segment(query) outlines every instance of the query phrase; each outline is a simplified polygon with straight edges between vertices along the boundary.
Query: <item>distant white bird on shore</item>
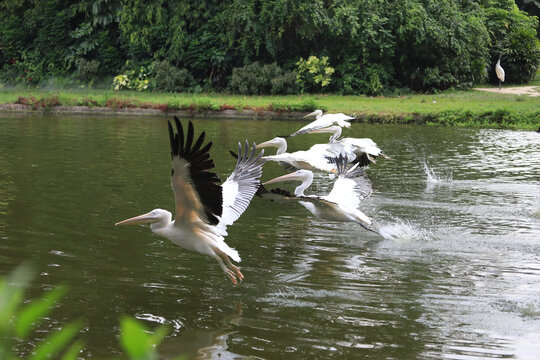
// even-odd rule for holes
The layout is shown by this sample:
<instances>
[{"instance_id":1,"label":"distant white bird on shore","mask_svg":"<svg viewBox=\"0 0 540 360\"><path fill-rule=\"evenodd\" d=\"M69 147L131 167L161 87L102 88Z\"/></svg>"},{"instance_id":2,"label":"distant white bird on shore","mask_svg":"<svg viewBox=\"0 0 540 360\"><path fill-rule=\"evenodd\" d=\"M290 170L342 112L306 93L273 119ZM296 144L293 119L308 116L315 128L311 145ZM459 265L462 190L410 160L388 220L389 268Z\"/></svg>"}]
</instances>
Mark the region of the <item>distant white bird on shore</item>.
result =
<instances>
[{"instance_id":1,"label":"distant white bird on shore","mask_svg":"<svg viewBox=\"0 0 540 360\"><path fill-rule=\"evenodd\" d=\"M500 55L495 67L495 71L498 79L499 79L499 88L500 90L502 86L502 82L506 81L505 80L505 72L503 68L501 67L500 63L502 55L502 54Z\"/></svg>"},{"instance_id":2,"label":"distant white bird on shore","mask_svg":"<svg viewBox=\"0 0 540 360\"><path fill-rule=\"evenodd\" d=\"M324 128L332 125L336 125L342 127L350 128L351 124L347 121L355 119L342 113L332 114L325 114L324 116L322 110L317 110L303 117L315 116L316 120L305 126L300 129L294 133L290 135L291 137L307 133L314 130Z\"/></svg>"}]
</instances>

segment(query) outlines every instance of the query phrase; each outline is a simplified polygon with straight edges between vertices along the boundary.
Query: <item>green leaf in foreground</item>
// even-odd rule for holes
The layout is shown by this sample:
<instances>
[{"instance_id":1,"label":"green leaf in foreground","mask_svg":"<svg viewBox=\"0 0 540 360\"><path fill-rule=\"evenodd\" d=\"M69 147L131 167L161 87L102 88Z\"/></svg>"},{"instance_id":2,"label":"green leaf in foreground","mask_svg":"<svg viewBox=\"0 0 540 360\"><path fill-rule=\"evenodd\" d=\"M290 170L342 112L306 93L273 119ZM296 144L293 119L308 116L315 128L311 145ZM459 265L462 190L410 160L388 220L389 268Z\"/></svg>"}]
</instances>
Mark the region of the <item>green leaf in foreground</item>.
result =
<instances>
[{"instance_id":1,"label":"green leaf in foreground","mask_svg":"<svg viewBox=\"0 0 540 360\"><path fill-rule=\"evenodd\" d=\"M45 340L38 345L34 352L29 358L31 360L38 360L50 358L57 354L67 346L75 337L83 327L82 321L77 321L67 325L60 330L49 334Z\"/></svg>"},{"instance_id":2,"label":"green leaf in foreground","mask_svg":"<svg viewBox=\"0 0 540 360\"><path fill-rule=\"evenodd\" d=\"M168 332L167 328L162 326L157 328L152 335L139 321L129 317L123 317L120 321L121 328L120 343L123 349L130 358L134 360L146 360L157 359L156 348L161 342Z\"/></svg>"},{"instance_id":3,"label":"green leaf in foreground","mask_svg":"<svg viewBox=\"0 0 540 360\"><path fill-rule=\"evenodd\" d=\"M20 311L16 321L16 336L24 339L36 324L50 313L57 301L65 295L66 289L62 287L59 287L46 293L42 298L34 301L26 306Z\"/></svg>"}]
</instances>

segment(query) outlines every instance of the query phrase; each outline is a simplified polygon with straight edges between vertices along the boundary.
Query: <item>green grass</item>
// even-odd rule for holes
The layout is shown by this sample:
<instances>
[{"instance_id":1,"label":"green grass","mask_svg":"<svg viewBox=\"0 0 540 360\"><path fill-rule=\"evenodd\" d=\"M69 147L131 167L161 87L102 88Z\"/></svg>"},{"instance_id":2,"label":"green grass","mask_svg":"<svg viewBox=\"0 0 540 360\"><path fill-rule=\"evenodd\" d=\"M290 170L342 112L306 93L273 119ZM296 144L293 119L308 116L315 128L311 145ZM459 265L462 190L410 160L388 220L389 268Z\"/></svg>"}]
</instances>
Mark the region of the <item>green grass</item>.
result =
<instances>
[{"instance_id":1,"label":"green grass","mask_svg":"<svg viewBox=\"0 0 540 360\"><path fill-rule=\"evenodd\" d=\"M31 104L36 109L47 109L55 105L74 106L83 105L116 108L131 107L154 108L162 110L188 110L194 112L223 110L228 109L261 111L266 110L281 112L296 111L308 111L319 108L329 112L340 112L359 115L360 121L373 122L423 123L461 126L509 128L535 130L540 126L540 97L534 97L483 92L474 90L466 91L449 91L427 95L415 94L392 97L346 96L330 95L254 96L231 95L220 93L195 94L157 93L141 93L128 91L116 92L109 90L57 90L51 91L43 89L0 89L0 104L19 103ZM535 79L534 85L540 81Z\"/></svg>"}]
</instances>

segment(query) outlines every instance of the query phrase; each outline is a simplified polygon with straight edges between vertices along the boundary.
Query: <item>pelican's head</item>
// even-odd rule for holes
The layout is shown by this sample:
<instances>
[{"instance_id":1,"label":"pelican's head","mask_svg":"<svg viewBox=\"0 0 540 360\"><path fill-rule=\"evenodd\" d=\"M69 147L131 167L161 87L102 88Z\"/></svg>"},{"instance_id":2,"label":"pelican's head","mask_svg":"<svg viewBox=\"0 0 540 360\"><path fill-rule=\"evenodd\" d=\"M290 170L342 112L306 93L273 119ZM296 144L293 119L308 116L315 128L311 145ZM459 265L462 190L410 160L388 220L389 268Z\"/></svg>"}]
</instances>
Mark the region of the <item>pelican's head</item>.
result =
<instances>
[{"instance_id":1,"label":"pelican's head","mask_svg":"<svg viewBox=\"0 0 540 360\"><path fill-rule=\"evenodd\" d=\"M304 118L312 116L315 116L317 120L319 118L323 115L323 111L321 110L316 110L304 116Z\"/></svg>"},{"instance_id":2,"label":"pelican's head","mask_svg":"<svg viewBox=\"0 0 540 360\"><path fill-rule=\"evenodd\" d=\"M265 182L261 185L273 184L272 183L287 181L300 181L303 183L295 189L295 196L304 196L303 191L312 184L313 178L313 173L309 170L302 170L302 169L273 179Z\"/></svg>"},{"instance_id":3,"label":"pelican's head","mask_svg":"<svg viewBox=\"0 0 540 360\"><path fill-rule=\"evenodd\" d=\"M131 218L122 221L115 224L115 226L132 225L142 224L146 224L150 223L151 224L163 222L167 223L171 222L172 215L169 211L161 209L154 209L148 213Z\"/></svg>"},{"instance_id":4,"label":"pelican's head","mask_svg":"<svg viewBox=\"0 0 540 360\"><path fill-rule=\"evenodd\" d=\"M274 147L278 148L278 152L276 153L280 154L286 151L287 147L287 143L285 139L281 137L276 137L272 139L258 144L256 146L257 150L258 149L266 147Z\"/></svg>"},{"instance_id":5,"label":"pelican's head","mask_svg":"<svg viewBox=\"0 0 540 360\"><path fill-rule=\"evenodd\" d=\"M330 138L329 142L332 142L338 138L342 133L342 128L339 126L333 125L335 126L330 126L325 128L317 129L311 131L308 133L331 133L333 134Z\"/></svg>"}]
</instances>

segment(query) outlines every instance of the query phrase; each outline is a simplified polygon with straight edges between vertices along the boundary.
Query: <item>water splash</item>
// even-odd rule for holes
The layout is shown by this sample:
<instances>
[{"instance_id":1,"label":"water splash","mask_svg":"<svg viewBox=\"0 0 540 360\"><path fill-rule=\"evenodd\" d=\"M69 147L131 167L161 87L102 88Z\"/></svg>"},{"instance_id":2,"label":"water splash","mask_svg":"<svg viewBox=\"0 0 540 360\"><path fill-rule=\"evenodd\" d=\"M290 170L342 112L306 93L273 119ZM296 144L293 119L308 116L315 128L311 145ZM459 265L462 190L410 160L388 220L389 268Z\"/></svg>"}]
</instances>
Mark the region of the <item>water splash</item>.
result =
<instances>
[{"instance_id":1,"label":"water splash","mask_svg":"<svg viewBox=\"0 0 540 360\"><path fill-rule=\"evenodd\" d=\"M428 186L438 185L445 184L449 183L451 180L450 178L446 178L442 177L439 175L435 174L434 170L428 166L428 164L424 162L424 171L426 175L426 182Z\"/></svg>"},{"instance_id":2,"label":"water splash","mask_svg":"<svg viewBox=\"0 0 540 360\"><path fill-rule=\"evenodd\" d=\"M404 221L400 219L396 219L395 221L390 223L384 224L378 227L378 230L381 236L388 240L412 241L421 240L427 240L433 237L430 231L426 229L423 229L416 225L411 223L408 221Z\"/></svg>"},{"instance_id":3,"label":"water splash","mask_svg":"<svg viewBox=\"0 0 540 360\"><path fill-rule=\"evenodd\" d=\"M534 301L528 302L524 302L509 300L507 300L502 302L499 306L503 311L512 312L516 313L524 317L532 318L536 318L540 317L540 304Z\"/></svg>"}]
</instances>

